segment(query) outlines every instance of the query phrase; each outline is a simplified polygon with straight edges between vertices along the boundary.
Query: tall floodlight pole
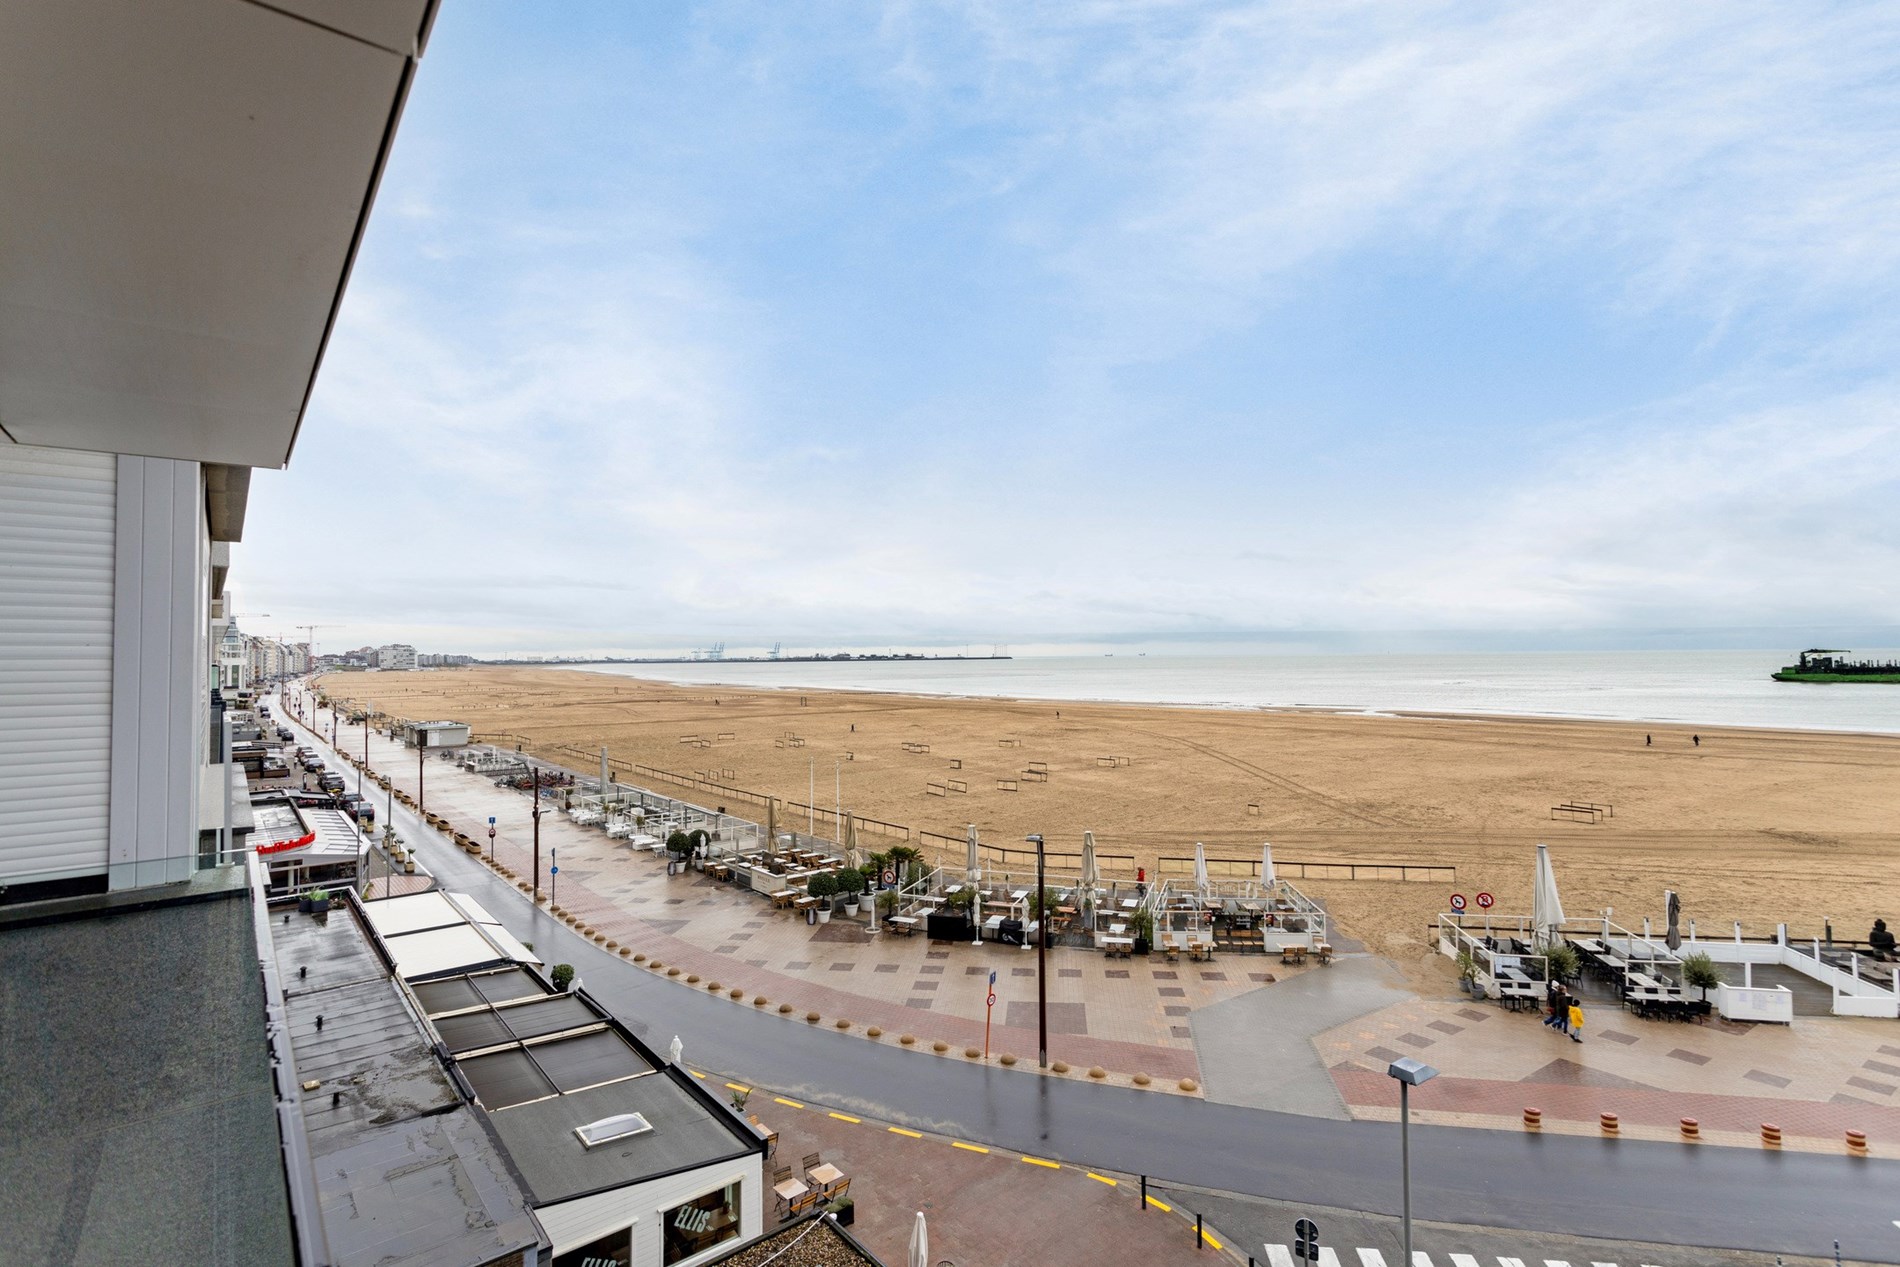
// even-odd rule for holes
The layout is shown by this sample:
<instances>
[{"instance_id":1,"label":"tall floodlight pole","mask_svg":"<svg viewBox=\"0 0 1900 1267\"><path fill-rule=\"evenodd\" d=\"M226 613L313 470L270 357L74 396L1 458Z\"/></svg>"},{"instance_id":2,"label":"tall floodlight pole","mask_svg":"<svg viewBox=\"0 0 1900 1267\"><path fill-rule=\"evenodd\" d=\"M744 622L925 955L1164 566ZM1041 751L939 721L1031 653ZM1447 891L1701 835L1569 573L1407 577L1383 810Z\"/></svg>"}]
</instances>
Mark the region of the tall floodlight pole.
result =
<instances>
[{"instance_id":1,"label":"tall floodlight pole","mask_svg":"<svg viewBox=\"0 0 1900 1267\"><path fill-rule=\"evenodd\" d=\"M418 754L418 788L417 805L418 815L426 820L426 811L424 805L424 784L426 749L426 733L419 728L415 730Z\"/></svg>"},{"instance_id":2,"label":"tall floodlight pole","mask_svg":"<svg viewBox=\"0 0 1900 1267\"><path fill-rule=\"evenodd\" d=\"M808 758L808 837L815 836L815 758Z\"/></svg>"},{"instance_id":3,"label":"tall floodlight pole","mask_svg":"<svg viewBox=\"0 0 1900 1267\"><path fill-rule=\"evenodd\" d=\"M1401 1139L1403 1255L1401 1261L1409 1266L1413 1261L1411 1207L1409 1185L1409 1089L1438 1076L1438 1070L1415 1059L1407 1057L1391 1062L1387 1073L1399 1082L1401 1093Z\"/></svg>"},{"instance_id":4,"label":"tall floodlight pole","mask_svg":"<svg viewBox=\"0 0 1900 1267\"><path fill-rule=\"evenodd\" d=\"M1046 952L1049 914L1045 904L1046 881L1044 840L1040 833L1026 836L1026 841L1035 843L1037 859L1037 887L1036 896L1038 1025L1039 1033L1039 1067L1047 1068L1047 1009L1046 986Z\"/></svg>"}]
</instances>

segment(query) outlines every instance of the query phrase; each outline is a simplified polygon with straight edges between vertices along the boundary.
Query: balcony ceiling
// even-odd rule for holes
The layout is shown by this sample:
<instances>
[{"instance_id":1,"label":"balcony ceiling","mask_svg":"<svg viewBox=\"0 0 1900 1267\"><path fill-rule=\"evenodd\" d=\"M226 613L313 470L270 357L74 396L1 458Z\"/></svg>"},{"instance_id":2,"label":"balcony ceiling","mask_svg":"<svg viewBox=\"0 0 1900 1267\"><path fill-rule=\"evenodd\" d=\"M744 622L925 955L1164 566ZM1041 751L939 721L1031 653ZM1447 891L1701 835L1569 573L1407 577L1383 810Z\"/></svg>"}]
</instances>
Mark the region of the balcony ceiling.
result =
<instances>
[{"instance_id":1,"label":"balcony ceiling","mask_svg":"<svg viewBox=\"0 0 1900 1267\"><path fill-rule=\"evenodd\" d=\"M0 6L0 429L18 443L271 467L288 461L436 0L10 0Z\"/></svg>"}]
</instances>

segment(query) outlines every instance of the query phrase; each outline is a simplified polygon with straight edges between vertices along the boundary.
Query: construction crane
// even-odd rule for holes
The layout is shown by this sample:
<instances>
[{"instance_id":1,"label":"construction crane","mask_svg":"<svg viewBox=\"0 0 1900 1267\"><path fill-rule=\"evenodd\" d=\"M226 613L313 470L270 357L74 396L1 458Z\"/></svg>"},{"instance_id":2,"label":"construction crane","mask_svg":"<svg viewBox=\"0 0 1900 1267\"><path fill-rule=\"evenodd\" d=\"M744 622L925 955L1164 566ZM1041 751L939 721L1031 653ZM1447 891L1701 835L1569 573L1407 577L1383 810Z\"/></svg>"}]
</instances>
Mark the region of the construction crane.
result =
<instances>
[{"instance_id":1,"label":"construction crane","mask_svg":"<svg viewBox=\"0 0 1900 1267\"><path fill-rule=\"evenodd\" d=\"M316 645L313 633L318 629L324 628L341 627L327 624L304 624L291 626L293 629L302 630L306 635L306 640L309 650L309 655L314 667L314 662L316 655Z\"/></svg>"}]
</instances>

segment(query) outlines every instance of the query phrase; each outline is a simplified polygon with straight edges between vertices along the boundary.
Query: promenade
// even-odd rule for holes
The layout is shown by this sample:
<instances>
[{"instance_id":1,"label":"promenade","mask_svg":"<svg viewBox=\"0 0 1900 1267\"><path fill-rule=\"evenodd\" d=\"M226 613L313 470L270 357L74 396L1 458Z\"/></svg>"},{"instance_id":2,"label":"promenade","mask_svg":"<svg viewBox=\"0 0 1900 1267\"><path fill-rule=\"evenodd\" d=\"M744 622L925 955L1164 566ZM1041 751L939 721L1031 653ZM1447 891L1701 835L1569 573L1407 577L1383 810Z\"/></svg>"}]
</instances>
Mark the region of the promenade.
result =
<instances>
[{"instance_id":1,"label":"promenade","mask_svg":"<svg viewBox=\"0 0 1900 1267\"><path fill-rule=\"evenodd\" d=\"M1679 1139L1681 1117L1696 1118L1704 1144L1760 1147L1760 1125L1778 1125L1787 1149L1841 1154L1846 1130L1864 1131L1876 1156L1900 1152L1900 1027L1885 1021L1801 1017L1791 1026L1647 1023L1606 1007L1594 1007L1586 1043L1574 1044L1544 1028L1535 1014L1514 1014L1456 996L1447 970L1445 998L1419 997L1375 956L1349 949L1331 966L1288 967L1275 956L1223 954L1212 963L1108 960L1094 950L1051 948L1048 959L1049 1059L1067 1077L1196 1097L1282 1112L1377 1121L1396 1117L1396 1092L1383 1069L1401 1054L1428 1060L1444 1075L1414 1100L1415 1119L1438 1124L1521 1130L1523 1108L1539 1108L1546 1132L1596 1134L1602 1112L1616 1113L1627 1138ZM1034 951L997 944L942 944L873 932L867 914L814 926L747 890L691 870L669 877L663 856L627 847L545 805L541 825L543 880L563 918L683 986L707 989L800 1026L816 1022L930 1059L983 1060L986 987L997 973L987 1059L1030 1077L1037 1051ZM525 881L533 866L528 796L433 757L426 763L426 807L472 838L486 842L488 817L498 819L493 859ZM417 753L371 732L368 761L411 797L417 792ZM342 747L361 757L363 727L342 726Z\"/></svg>"}]
</instances>

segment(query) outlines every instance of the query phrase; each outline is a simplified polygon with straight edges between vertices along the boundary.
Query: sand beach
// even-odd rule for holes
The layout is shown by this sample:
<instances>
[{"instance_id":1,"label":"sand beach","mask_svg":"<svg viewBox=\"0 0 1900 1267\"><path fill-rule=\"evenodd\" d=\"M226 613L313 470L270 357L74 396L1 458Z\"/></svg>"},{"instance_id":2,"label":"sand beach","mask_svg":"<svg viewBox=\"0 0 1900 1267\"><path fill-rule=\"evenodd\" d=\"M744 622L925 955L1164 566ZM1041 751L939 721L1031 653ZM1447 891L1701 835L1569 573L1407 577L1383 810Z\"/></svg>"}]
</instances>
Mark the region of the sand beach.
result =
<instances>
[{"instance_id":1,"label":"sand beach","mask_svg":"<svg viewBox=\"0 0 1900 1267\"><path fill-rule=\"evenodd\" d=\"M1900 737L1738 728L1673 728L1644 723L1236 710L674 685L600 674L524 666L329 675L332 694L402 717L466 720L480 738L526 748L585 772L597 767L582 755L606 746L613 758L795 802L831 808L836 787L847 811L959 839L973 822L987 842L1012 843L1039 831L1053 850L1075 850L1088 829L1104 854L1128 855L1149 869L1204 842L1210 856L1255 857L1270 839L1277 859L1456 866L1455 882L1301 880L1332 909L1341 932L1423 972L1431 923L1453 892L1494 894L1500 914L1528 910L1534 844L1549 843L1572 918L1614 909L1619 924L1661 915L1663 889L1675 888L1705 937L1739 920L1752 936L1785 921L1797 935L1819 933L1828 918L1840 937L1863 937L1876 914L1892 919L1900 869ZM1553 805L1588 802L1613 807L1599 822L1552 821ZM780 812L803 825L803 808ZM712 787L694 800L722 800Z\"/></svg>"}]
</instances>

